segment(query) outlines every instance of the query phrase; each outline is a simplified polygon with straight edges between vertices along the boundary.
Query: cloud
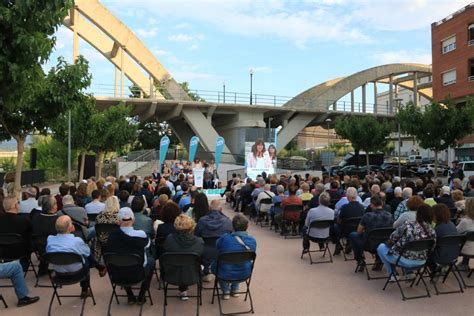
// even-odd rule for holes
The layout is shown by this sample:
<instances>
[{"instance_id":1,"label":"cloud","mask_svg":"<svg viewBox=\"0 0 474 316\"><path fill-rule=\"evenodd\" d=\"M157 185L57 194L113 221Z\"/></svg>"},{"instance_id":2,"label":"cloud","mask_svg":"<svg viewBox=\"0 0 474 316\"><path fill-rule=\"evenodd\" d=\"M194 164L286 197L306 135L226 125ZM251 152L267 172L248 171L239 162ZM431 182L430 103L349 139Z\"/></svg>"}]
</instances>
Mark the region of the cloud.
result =
<instances>
[{"instance_id":1,"label":"cloud","mask_svg":"<svg viewBox=\"0 0 474 316\"><path fill-rule=\"evenodd\" d=\"M171 35L167 38L171 41L178 42L189 42L200 41L204 39L205 38L204 35L200 34L196 35L183 34L181 33L179 34Z\"/></svg>"},{"instance_id":2,"label":"cloud","mask_svg":"<svg viewBox=\"0 0 474 316\"><path fill-rule=\"evenodd\" d=\"M431 64L431 53L425 53L418 51L400 50L398 51L390 51L377 53L373 54L374 59L384 64L399 63L414 63L427 64Z\"/></svg>"},{"instance_id":3,"label":"cloud","mask_svg":"<svg viewBox=\"0 0 474 316\"><path fill-rule=\"evenodd\" d=\"M250 67L247 69L253 69L251 70L255 73L272 73L272 71L273 71L271 67L263 66L258 66L256 67Z\"/></svg>"},{"instance_id":4,"label":"cloud","mask_svg":"<svg viewBox=\"0 0 474 316\"><path fill-rule=\"evenodd\" d=\"M144 38L151 38L156 36L158 32L158 28L154 27L156 28L145 29L141 28L136 31L136 33L140 36Z\"/></svg>"},{"instance_id":5,"label":"cloud","mask_svg":"<svg viewBox=\"0 0 474 316\"><path fill-rule=\"evenodd\" d=\"M196 44L192 44L189 48L191 50L197 50L199 47L200 46Z\"/></svg>"},{"instance_id":6,"label":"cloud","mask_svg":"<svg viewBox=\"0 0 474 316\"><path fill-rule=\"evenodd\" d=\"M153 49L152 52L157 56L167 56L172 54L169 51L157 49Z\"/></svg>"}]
</instances>

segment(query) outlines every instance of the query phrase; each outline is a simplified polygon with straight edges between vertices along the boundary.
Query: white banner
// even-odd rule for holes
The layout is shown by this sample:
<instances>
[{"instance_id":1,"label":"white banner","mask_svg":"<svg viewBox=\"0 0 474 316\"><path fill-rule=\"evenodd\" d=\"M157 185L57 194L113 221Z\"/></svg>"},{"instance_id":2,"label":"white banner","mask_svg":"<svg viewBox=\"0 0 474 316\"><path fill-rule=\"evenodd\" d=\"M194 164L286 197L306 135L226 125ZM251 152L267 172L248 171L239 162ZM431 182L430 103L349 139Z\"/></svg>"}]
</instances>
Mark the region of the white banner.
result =
<instances>
[{"instance_id":1,"label":"white banner","mask_svg":"<svg viewBox=\"0 0 474 316\"><path fill-rule=\"evenodd\" d=\"M262 174L262 172L264 172L268 175L276 173L273 167L269 167L271 168L247 168L247 177L248 177L254 180L258 177L257 176Z\"/></svg>"}]
</instances>

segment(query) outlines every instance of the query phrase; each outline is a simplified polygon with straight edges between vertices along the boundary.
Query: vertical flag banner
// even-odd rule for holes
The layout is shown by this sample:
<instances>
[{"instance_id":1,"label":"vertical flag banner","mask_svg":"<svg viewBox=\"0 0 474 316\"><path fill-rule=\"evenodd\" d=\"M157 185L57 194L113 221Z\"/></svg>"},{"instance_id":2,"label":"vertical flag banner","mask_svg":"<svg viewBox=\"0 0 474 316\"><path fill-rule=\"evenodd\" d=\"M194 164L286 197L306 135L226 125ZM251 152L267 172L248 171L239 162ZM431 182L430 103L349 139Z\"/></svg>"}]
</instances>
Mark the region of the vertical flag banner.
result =
<instances>
[{"instance_id":1,"label":"vertical flag banner","mask_svg":"<svg viewBox=\"0 0 474 316\"><path fill-rule=\"evenodd\" d=\"M225 141L223 137L219 136L216 140L215 160L216 170L218 169L219 165L222 155L223 150L225 145Z\"/></svg>"},{"instance_id":2,"label":"vertical flag banner","mask_svg":"<svg viewBox=\"0 0 474 316\"><path fill-rule=\"evenodd\" d=\"M162 137L160 141L160 153L159 151L160 157L160 173L167 154L168 149L170 142L170 141L169 137L165 135L165 136Z\"/></svg>"},{"instance_id":3,"label":"vertical flag banner","mask_svg":"<svg viewBox=\"0 0 474 316\"><path fill-rule=\"evenodd\" d=\"M192 162L194 161L198 146L199 146L199 139L197 136L193 136L190 140L189 149L189 161Z\"/></svg>"}]
</instances>

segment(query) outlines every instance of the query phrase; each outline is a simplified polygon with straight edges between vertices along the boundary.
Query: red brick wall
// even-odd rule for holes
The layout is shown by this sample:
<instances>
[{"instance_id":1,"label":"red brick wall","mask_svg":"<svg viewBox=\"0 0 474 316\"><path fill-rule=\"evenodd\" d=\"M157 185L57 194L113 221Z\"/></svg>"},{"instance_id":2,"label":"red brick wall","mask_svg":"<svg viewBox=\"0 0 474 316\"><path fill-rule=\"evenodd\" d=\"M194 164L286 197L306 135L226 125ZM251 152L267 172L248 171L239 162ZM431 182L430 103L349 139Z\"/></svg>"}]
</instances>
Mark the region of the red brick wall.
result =
<instances>
[{"instance_id":1,"label":"red brick wall","mask_svg":"<svg viewBox=\"0 0 474 316\"><path fill-rule=\"evenodd\" d=\"M468 28L469 24L474 23L474 7L470 7L463 12L455 16L451 19L437 26L435 22L432 25L432 63L433 77L432 81L433 87L433 95L435 100L441 101L449 95L453 99L463 98L468 95L474 95L474 81L468 81L469 73L469 59L474 57L474 45L468 46ZM456 50L442 54L442 40L446 39L456 33ZM442 77L442 73L456 67L456 83L447 86L443 86Z\"/></svg>"}]
</instances>

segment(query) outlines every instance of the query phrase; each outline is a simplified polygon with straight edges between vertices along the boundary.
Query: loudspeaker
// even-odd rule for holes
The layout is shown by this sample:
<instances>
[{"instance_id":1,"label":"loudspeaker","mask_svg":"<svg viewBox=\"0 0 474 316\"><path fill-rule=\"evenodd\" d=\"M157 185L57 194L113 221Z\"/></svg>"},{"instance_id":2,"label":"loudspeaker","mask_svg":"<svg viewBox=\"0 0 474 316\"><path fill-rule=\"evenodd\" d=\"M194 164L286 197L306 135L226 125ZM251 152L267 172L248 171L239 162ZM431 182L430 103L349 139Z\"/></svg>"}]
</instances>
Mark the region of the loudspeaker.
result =
<instances>
[{"instance_id":1,"label":"loudspeaker","mask_svg":"<svg viewBox=\"0 0 474 316\"><path fill-rule=\"evenodd\" d=\"M86 155L85 158L84 170L84 174L83 178L86 179L95 176L95 164L96 156L94 155ZM80 171L81 156L79 154L78 161L78 175ZM83 179L78 179L81 180Z\"/></svg>"},{"instance_id":2,"label":"loudspeaker","mask_svg":"<svg viewBox=\"0 0 474 316\"><path fill-rule=\"evenodd\" d=\"M30 151L30 169L34 169L36 168L37 158L37 149L35 148L31 148Z\"/></svg>"}]
</instances>

